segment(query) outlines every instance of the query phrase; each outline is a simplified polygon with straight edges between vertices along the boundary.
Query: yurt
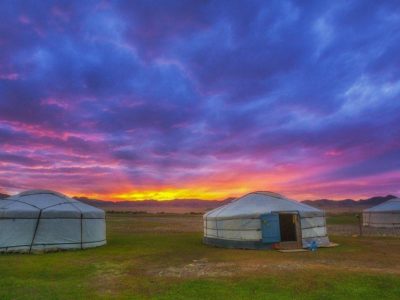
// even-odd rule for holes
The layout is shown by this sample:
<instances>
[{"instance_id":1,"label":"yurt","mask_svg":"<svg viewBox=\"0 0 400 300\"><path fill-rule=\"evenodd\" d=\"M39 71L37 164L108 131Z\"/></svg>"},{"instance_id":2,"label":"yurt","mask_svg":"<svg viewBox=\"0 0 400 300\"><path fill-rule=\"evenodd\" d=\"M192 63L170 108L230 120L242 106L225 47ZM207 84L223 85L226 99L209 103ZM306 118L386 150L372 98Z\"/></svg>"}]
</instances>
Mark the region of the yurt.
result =
<instances>
[{"instance_id":1,"label":"yurt","mask_svg":"<svg viewBox=\"0 0 400 300\"><path fill-rule=\"evenodd\" d=\"M330 245L327 233L325 215L324 211L312 207L289 199L279 194L270 192L253 192L239 198L233 202L215 209L207 213L203 216L204 226L204 243L211 245L230 248L257 249L290 249L307 248L311 245L318 247Z\"/></svg>"},{"instance_id":2,"label":"yurt","mask_svg":"<svg viewBox=\"0 0 400 300\"><path fill-rule=\"evenodd\" d=\"M0 252L32 252L51 251L65 249L82 249L100 246L106 244L106 235L105 212L102 210L83 203L56 192L47 190L31 190L0 200Z\"/></svg>"},{"instance_id":3,"label":"yurt","mask_svg":"<svg viewBox=\"0 0 400 300\"><path fill-rule=\"evenodd\" d=\"M383 203L363 211L363 226L380 227L392 227L390 228L396 227L400 228L400 198L394 198Z\"/></svg>"}]
</instances>

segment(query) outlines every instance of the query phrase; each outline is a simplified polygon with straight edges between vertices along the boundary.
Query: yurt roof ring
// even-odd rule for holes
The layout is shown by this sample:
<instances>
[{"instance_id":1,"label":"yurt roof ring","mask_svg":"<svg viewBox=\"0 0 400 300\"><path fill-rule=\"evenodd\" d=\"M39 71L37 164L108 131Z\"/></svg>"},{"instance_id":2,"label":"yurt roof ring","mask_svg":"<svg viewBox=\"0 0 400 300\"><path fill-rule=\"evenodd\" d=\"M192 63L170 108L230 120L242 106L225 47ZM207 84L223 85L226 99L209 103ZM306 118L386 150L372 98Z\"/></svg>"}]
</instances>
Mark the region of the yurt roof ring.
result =
<instances>
[{"instance_id":1,"label":"yurt roof ring","mask_svg":"<svg viewBox=\"0 0 400 300\"><path fill-rule=\"evenodd\" d=\"M19 193L18 196L21 197L33 195L46 194L54 195L59 197L66 198L67 198L66 196L60 193L54 191L48 190L42 189L44 190L39 189L37 190L31 190Z\"/></svg>"}]
</instances>

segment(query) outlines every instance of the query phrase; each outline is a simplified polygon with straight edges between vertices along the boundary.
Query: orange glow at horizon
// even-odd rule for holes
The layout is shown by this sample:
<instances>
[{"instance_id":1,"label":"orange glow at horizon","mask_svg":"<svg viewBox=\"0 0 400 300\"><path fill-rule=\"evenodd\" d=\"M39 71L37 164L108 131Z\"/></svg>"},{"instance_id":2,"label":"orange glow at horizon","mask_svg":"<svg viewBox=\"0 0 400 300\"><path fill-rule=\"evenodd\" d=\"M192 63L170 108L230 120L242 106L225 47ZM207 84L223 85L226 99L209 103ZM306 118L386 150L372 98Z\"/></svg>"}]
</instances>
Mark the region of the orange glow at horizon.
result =
<instances>
[{"instance_id":1,"label":"orange glow at horizon","mask_svg":"<svg viewBox=\"0 0 400 300\"><path fill-rule=\"evenodd\" d=\"M345 192L327 193L326 190L335 190L330 188L334 185L337 189L341 187L345 190L347 185L357 186L361 188L369 184L373 177L362 180L348 181L339 180L328 183L315 183L305 184L304 182L287 184L287 179L296 179L292 172L291 176L282 174L279 176L264 178L255 174L244 176L227 175L221 177L220 174L214 178L210 177L211 178L195 181L183 187L172 187L170 186L138 188L136 189L126 186L118 192L102 193L76 193L72 192L66 193L72 196L83 196L102 200L121 201L155 200L162 201L177 199L223 200L229 197L238 197L250 192L257 191L270 191L279 193L289 198L301 201L302 200L328 198L333 200L337 200L349 198L358 199L367 198L378 195L365 194L357 191L353 194L349 194ZM400 173L396 172L387 174L388 177L400 177Z\"/></svg>"},{"instance_id":2,"label":"orange glow at horizon","mask_svg":"<svg viewBox=\"0 0 400 300\"><path fill-rule=\"evenodd\" d=\"M163 201L177 199L191 199L214 200L222 200L231 197L237 197L253 191L267 190L279 192L279 187L278 183L293 177L288 174L271 176L261 176L257 173L253 174L238 175L237 173L227 172L219 172L206 178L200 178L194 181L178 186L148 186L144 188L132 188L125 184L124 188L120 188L119 192L113 192L102 194L91 193L84 196L107 200L120 201L133 200L131 201L149 199Z\"/></svg>"},{"instance_id":3,"label":"orange glow at horizon","mask_svg":"<svg viewBox=\"0 0 400 300\"><path fill-rule=\"evenodd\" d=\"M212 169L206 174L202 174L190 180L175 181L169 184L158 184L154 182L143 183L137 186L124 172L118 172L118 168L114 169L112 180L103 176L90 174L99 182L92 185L78 186L72 189L66 188L64 182L54 182L51 186L45 181L25 186L21 189L8 192L10 195L24 190L41 188L54 190L70 196L87 197L93 199L113 201L129 201L152 200L164 201L178 199L224 200L229 197L239 197L247 193L257 191L270 191L279 193L291 199L298 200L328 199L337 200L350 198L359 199L387 195L385 187L388 180L400 179L400 172L395 171L380 175L379 180L373 175L354 179L319 180L318 176L327 165L313 165L309 163L307 167L289 164L275 166L265 170L258 169L251 165L245 166L242 160L240 165L233 165L219 169ZM367 187L381 187L382 193L377 188L375 192L365 192ZM395 195L399 195L400 191L391 193Z\"/></svg>"},{"instance_id":4,"label":"orange glow at horizon","mask_svg":"<svg viewBox=\"0 0 400 300\"><path fill-rule=\"evenodd\" d=\"M326 183L304 185L302 183L290 185L281 184L281 182L285 182L281 176L270 177L267 179L249 175L244 178L225 177L223 182L219 176L219 180L209 181L203 180L192 183L183 187L177 187L165 186L161 187L149 186L145 188L130 188L126 185L124 189L121 188L118 192L102 193L67 193L69 194L104 200L119 201L128 201L151 200L165 201L176 199L222 200L231 197L238 197L250 192L257 191L270 191L280 193L288 197L296 200L317 199L329 197L329 199L337 200L351 197L355 199L367 198L372 195L357 193L351 195L343 193L337 194L327 194L322 192L321 189L329 189ZM350 183L342 181L330 183L338 186L342 186ZM369 184L367 182L358 182L359 185ZM289 176L284 178L287 180Z\"/></svg>"},{"instance_id":5,"label":"orange glow at horizon","mask_svg":"<svg viewBox=\"0 0 400 300\"><path fill-rule=\"evenodd\" d=\"M297 194L291 194L283 193L278 190L265 188L263 189L256 189L242 188L232 189L228 191L224 190L208 191L204 189L193 190L189 189L169 188L167 189L155 190L133 190L129 192L120 193L102 194L90 193L86 194L68 193L71 196L86 197L93 199L118 202L121 201L140 201L147 200L166 201L173 200L192 199L207 200L211 201L216 200L223 200L230 197L239 197L251 192L258 191L269 191L279 193L289 198L300 201L305 200L312 200L326 198L333 200L340 200L349 198L360 199L372 197L373 195L358 194L356 195L330 196L328 195L324 197L309 193Z\"/></svg>"}]
</instances>

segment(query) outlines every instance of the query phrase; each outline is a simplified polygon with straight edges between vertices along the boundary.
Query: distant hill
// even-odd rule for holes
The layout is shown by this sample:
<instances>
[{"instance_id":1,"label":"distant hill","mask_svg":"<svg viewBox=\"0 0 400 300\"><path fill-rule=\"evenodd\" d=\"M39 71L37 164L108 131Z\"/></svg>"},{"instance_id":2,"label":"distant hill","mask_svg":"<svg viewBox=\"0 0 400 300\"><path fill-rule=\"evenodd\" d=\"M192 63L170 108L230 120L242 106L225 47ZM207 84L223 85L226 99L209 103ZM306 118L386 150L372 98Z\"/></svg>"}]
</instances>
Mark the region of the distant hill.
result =
<instances>
[{"instance_id":1,"label":"distant hill","mask_svg":"<svg viewBox=\"0 0 400 300\"><path fill-rule=\"evenodd\" d=\"M132 201L120 201L116 202L112 201L105 201L96 199L92 199L84 197L72 197L75 199L88 204L110 211L114 210L117 211L140 211L156 213L157 212L168 212L179 213L194 212L198 213L207 211L228 203L236 198L228 198L222 201L214 200L188 199L178 199L163 201L152 200Z\"/></svg>"},{"instance_id":2,"label":"distant hill","mask_svg":"<svg viewBox=\"0 0 400 300\"><path fill-rule=\"evenodd\" d=\"M116 202L112 201L105 201L96 199L92 199L84 197L73 197L76 199L85 203L110 211L138 211L154 213L162 212L171 213L186 213L190 212L201 213L232 202L236 198L230 198L220 201L215 200L187 199L177 199L165 201L150 200L134 201L120 201ZM385 196L381 196L365 199L355 200L351 199L337 200L322 199L316 200L307 200L301 202L318 208L333 212L348 211L357 211L380 204L396 197L392 195Z\"/></svg>"},{"instance_id":3,"label":"distant hill","mask_svg":"<svg viewBox=\"0 0 400 300\"><path fill-rule=\"evenodd\" d=\"M321 209L330 210L359 210L367 208L378 205L391 199L398 198L393 195L388 195L386 196L379 196L366 199L352 200L353 199L335 200L324 199L314 200L307 200L301 202Z\"/></svg>"},{"instance_id":4,"label":"distant hill","mask_svg":"<svg viewBox=\"0 0 400 300\"><path fill-rule=\"evenodd\" d=\"M0 199L4 199L9 197L9 195L2 193L0 193Z\"/></svg>"},{"instance_id":5,"label":"distant hill","mask_svg":"<svg viewBox=\"0 0 400 300\"><path fill-rule=\"evenodd\" d=\"M188 212L201 213L211 210L218 207L229 203L236 199L231 197L224 200L212 200L190 199L178 199L163 201L152 200L132 201L109 201L96 199L92 199L85 197L72 197L75 199L93 206L101 208L108 211L140 211L154 213L164 212L169 213L190 213ZM388 195L386 196L379 196L366 199L352 200L354 199L334 200L327 199L311 200L305 200L301 202L311 206L333 212L348 211L357 211L377 205L397 197L393 195ZM0 192L0 200L10 196Z\"/></svg>"},{"instance_id":6,"label":"distant hill","mask_svg":"<svg viewBox=\"0 0 400 300\"><path fill-rule=\"evenodd\" d=\"M214 201L197 199L179 199L164 201L149 200L135 201L120 201L116 202L112 201L106 201L95 199L91 199L84 197L73 197L76 199L85 203L110 211L140 211L154 213L162 212L181 213L186 213L190 212L201 213L232 202L236 198L228 198L222 201L212 200ZM381 196L365 199L355 200L351 199L337 200L322 199L316 200L307 200L301 202L318 208L333 212L348 211L359 211L366 208L380 204L396 197L392 195L388 195L386 196Z\"/></svg>"}]
</instances>

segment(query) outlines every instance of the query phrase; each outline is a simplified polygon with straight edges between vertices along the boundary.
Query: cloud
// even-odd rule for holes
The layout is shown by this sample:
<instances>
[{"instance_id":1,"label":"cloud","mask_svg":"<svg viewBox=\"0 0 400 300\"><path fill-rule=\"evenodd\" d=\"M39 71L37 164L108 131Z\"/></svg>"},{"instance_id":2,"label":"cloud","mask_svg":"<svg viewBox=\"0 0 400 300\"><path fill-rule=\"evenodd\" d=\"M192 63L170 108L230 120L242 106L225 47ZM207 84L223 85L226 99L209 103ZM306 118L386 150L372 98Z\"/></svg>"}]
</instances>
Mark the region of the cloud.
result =
<instances>
[{"instance_id":1,"label":"cloud","mask_svg":"<svg viewBox=\"0 0 400 300\"><path fill-rule=\"evenodd\" d=\"M282 1L249 1L245 4L220 1L171 1L167 3L148 1L112 1L76 3L53 1L30 4L7 1L1 2L0 47L0 162L2 166L0 188L12 191L38 186L82 194L93 194L106 197L132 191L193 190L211 194L235 194L255 189L275 189L299 197L373 194L375 190L360 182L382 182L377 191L397 192L398 188L395 182L400 145L399 117L400 107L399 38L400 10L394 1L364 3L356 0L327 3Z\"/></svg>"}]
</instances>

